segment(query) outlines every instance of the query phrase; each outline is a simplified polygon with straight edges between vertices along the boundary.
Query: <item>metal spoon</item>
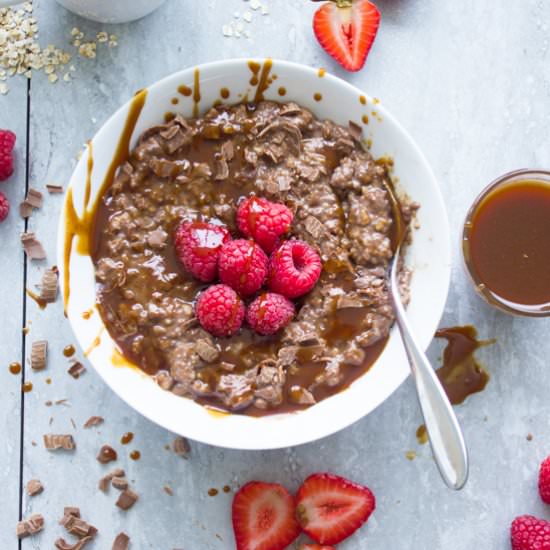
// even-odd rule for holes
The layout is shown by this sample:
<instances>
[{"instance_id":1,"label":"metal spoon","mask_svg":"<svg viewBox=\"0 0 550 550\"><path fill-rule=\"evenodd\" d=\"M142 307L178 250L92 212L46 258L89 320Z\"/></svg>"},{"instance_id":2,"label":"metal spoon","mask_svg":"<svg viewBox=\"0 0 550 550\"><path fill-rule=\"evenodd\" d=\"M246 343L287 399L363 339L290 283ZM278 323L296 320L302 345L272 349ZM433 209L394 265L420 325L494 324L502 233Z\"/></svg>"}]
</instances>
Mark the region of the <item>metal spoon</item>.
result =
<instances>
[{"instance_id":1,"label":"metal spoon","mask_svg":"<svg viewBox=\"0 0 550 550\"><path fill-rule=\"evenodd\" d=\"M389 267L388 281L397 323L416 385L417 393L434 458L443 479L449 488L459 490L464 486L468 477L468 457L463 435L450 402L438 378L427 357L417 342L403 306L399 291L398 272L400 253L406 234L405 226L399 203L393 189L388 186L394 219L394 233L391 245L395 252Z\"/></svg>"}]
</instances>

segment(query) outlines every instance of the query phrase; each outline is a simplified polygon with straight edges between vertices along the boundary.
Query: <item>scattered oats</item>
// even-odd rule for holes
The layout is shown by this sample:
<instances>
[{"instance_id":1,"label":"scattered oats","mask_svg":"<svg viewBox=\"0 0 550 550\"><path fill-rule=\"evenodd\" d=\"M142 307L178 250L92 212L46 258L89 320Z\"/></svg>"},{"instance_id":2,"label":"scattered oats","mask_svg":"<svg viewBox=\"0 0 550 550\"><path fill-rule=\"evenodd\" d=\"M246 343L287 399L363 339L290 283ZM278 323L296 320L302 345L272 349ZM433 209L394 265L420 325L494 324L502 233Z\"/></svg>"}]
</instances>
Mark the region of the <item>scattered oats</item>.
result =
<instances>
[{"instance_id":1,"label":"scattered oats","mask_svg":"<svg viewBox=\"0 0 550 550\"><path fill-rule=\"evenodd\" d=\"M262 15L268 15L270 12L268 6L264 5L262 5L261 12Z\"/></svg>"},{"instance_id":2,"label":"scattered oats","mask_svg":"<svg viewBox=\"0 0 550 550\"><path fill-rule=\"evenodd\" d=\"M243 34L245 37L246 38L250 38L251 36L251 34L249 30L245 30L243 33Z\"/></svg>"},{"instance_id":3,"label":"scattered oats","mask_svg":"<svg viewBox=\"0 0 550 550\"><path fill-rule=\"evenodd\" d=\"M58 76L57 74L50 74L48 77L49 82L52 83L52 84L57 82L59 77Z\"/></svg>"},{"instance_id":4,"label":"scattered oats","mask_svg":"<svg viewBox=\"0 0 550 550\"><path fill-rule=\"evenodd\" d=\"M95 42L83 42L78 48L78 53L83 57L90 59L96 59L96 54L97 46Z\"/></svg>"},{"instance_id":5,"label":"scattered oats","mask_svg":"<svg viewBox=\"0 0 550 550\"><path fill-rule=\"evenodd\" d=\"M108 33L104 31L102 31L97 33L96 37L98 41L98 42L103 43L108 41L109 39Z\"/></svg>"},{"instance_id":6,"label":"scattered oats","mask_svg":"<svg viewBox=\"0 0 550 550\"><path fill-rule=\"evenodd\" d=\"M244 24L242 22L238 22L236 25L236 32L240 34L244 29Z\"/></svg>"},{"instance_id":7,"label":"scattered oats","mask_svg":"<svg viewBox=\"0 0 550 550\"><path fill-rule=\"evenodd\" d=\"M229 37L233 36L233 29L231 25L223 25L222 30L222 32L225 37Z\"/></svg>"},{"instance_id":8,"label":"scattered oats","mask_svg":"<svg viewBox=\"0 0 550 550\"><path fill-rule=\"evenodd\" d=\"M253 10L257 10L261 8L262 6L261 2L258 0L250 0L250 8Z\"/></svg>"},{"instance_id":9,"label":"scattered oats","mask_svg":"<svg viewBox=\"0 0 550 550\"><path fill-rule=\"evenodd\" d=\"M252 13L248 11L246 11L243 15L243 19L247 22L249 23L252 22Z\"/></svg>"},{"instance_id":10,"label":"scattered oats","mask_svg":"<svg viewBox=\"0 0 550 550\"><path fill-rule=\"evenodd\" d=\"M94 117L92 117L91 120L93 124L96 124L97 123L97 119Z\"/></svg>"},{"instance_id":11,"label":"scattered oats","mask_svg":"<svg viewBox=\"0 0 550 550\"><path fill-rule=\"evenodd\" d=\"M0 93L1 95L5 95L8 93L9 89L6 83L0 83Z\"/></svg>"},{"instance_id":12,"label":"scattered oats","mask_svg":"<svg viewBox=\"0 0 550 550\"><path fill-rule=\"evenodd\" d=\"M69 68L69 69L71 72L75 72L76 71L76 67L73 65L72 64Z\"/></svg>"},{"instance_id":13,"label":"scattered oats","mask_svg":"<svg viewBox=\"0 0 550 550\"><path fill-rule=\"evenodd\" d=\"M70 73L65 73L63 77L63 80L66 82L70 82L72 79L70 75Z\"/></svg>"},{"instance_id":14,"label":"scattered oats","mask_svg":"<svg viewBox=\"0 0 550 550\"><path fill-rule=\"evenodd\" d=\"M79 34L80 32L80 30L76 27L74 27L71 31L71 36L73 36L73 37Z\"/></svg>"}]
</instances>

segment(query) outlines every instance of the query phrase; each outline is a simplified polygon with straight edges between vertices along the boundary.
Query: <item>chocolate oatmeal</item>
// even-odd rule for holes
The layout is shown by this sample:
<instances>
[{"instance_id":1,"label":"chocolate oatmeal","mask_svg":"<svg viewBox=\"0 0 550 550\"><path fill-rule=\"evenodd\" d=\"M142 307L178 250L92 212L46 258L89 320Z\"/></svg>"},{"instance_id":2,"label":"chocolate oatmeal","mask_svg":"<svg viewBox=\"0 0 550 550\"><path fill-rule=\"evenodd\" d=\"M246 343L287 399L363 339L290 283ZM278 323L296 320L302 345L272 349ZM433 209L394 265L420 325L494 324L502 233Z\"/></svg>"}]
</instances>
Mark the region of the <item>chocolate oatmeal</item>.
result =
<instances>
[{"instance_id":1,"label":"chocolate oatmeal","mask_svg":"<svg viewBox=\"0 0 550 550\"><path fill-rule=\"evenodd\" d=\"M394 319L385 278L390 257L393 220L387 186L391 184L385 164L376 162L363 147L355 125L345 128L327 120L321 121L296 104L264 101L254 104L212 108L203 118L187 119L178 116L168 124L147 129L101 201L95 219L93 249L99 309L105 325L125 356L151 375L163 389L210 406L254 415L302 409L334 394L364 373L382 352ZM272 336L257 335L244 325L234 337L216 338L201 328L195 315L194 305L198 294L208 286L191 277L177 258L173 234L182 220L208 222L224 226L235 238L240 238L236 224L236 213L240 200L253 195L286 205L294 215L288 238L304 240L320 254L323 272L312 291L295 301L297 314L287 326ZM401 281L406 295L409 276L404 270ZM403 204L404 216L410 220L411 206Z\"/></svg>"}]
</instances>

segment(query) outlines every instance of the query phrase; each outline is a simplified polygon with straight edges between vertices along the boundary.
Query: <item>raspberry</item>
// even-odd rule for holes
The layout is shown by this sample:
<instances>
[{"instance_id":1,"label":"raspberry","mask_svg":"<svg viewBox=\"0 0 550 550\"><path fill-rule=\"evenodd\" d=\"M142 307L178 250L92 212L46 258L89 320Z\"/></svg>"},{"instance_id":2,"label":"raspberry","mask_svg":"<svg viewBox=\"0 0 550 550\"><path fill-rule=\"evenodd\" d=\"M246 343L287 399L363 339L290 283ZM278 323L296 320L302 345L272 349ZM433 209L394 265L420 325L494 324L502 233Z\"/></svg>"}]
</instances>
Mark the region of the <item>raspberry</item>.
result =
<instances>
[{"instance_id":1,"label":"raspberry","mask_svg":"<svg viewBox=\"0 0 550 550\"><path fill-rule=\"evenodd\" d=\"M4 194L0 192L0 222L4 221L7 218L10 208L9 202L7 198Z\"/></svg>"},{"instance_id":2,"label":"raspberry","mask_svg":"<svg viewBox=\"0 0 550 550\"><path fill-rule=\"evenodd\" d=\"M211 282L216 278L217 274L219 252L223 244L230 239L230 235L225 227L199 221L193 222L182 222L176 230L175 243L177 254L184 267L196 278L204 282Z\"/></svg>"},{"instance_id":3,"label":"raspberry","mask_svg":"<svg viewBox=\"0 0 550 550\"><path fill-rule=\"evenodd\" d=\"M511 527L511 541L513 550L550 550L550 522L526 515L515 518Z\"/></svg>"},{"instance_id":4,"label":"raspberry","mask_svg":"<svg viewBox=\"0 0 550 550\"><path fill-rule=\"evenodd\" d=\"M4 130L0 129L0 181L3 181L9 178L13 172L13 157L12 152L16 141L16 137L14 133L8 130Z\"/></svg>"},{"instance_id":5,"label":"raspberry","mask_svg":"<svg viewBox=\"0 0 550 550\"><path fill-rule=\"evenodd\" d=\"M231 287L236 291L243 296L248 296L253 294L261 288L267 276L268 262L268 258L261 248L252 240L239 239L224 244L220 251L219 260L219 276L221 281Z\"/></svg>"},{"instance_id":6,"label":"raspberry","mask_svg":"<svg viewBox=\"0 0 550 550\"><path fill-rule=\"evenodd\" d=\"M288 232L293 219L293 215L289 208L283 204L270 202L266 199L253 196L242 201L238 208L237 217L237 224L239 229L245 236L253 238L264 250L268 254L272 252L279 242L280 237Z\"/></svg>"},{"instance_id":7,"label":"raspberry","mask_svg":"<svg viewBox=\"0 0 550 550\"><path fill-rule=\"evenodd\" d=\"M539 492L541 498L546 504L550 504L550 455L541 463L539 473L539 478L538 482Z\"/></svg>"},{"instance_id":8,"label":"raspberry","mask_svg":"<svg viewBox=\"0 0 550 550\"><path fill-rule=\"evenodd\" d=\"M222 337L227 337L236 333L241 327L245 314L245 306L240 298L233 289L225 285L218 284L211 286L199 295L195 308L197 317L202 327L207 331L215 336Z\"/></svg>"},{"instance_id":9,"label":"raspberry","mask_svg":"<svg viewBox=\"0 0 550 550\"><path fill-rule=\"evenodd\" d=\"M316 251L305 242L298 240L290 240L285 242L271 255L268 279L268 285L271 290L292 299L304 295L314 287L320 275L322 267L321 259Z\"/></svg>"},{"instance_id":10,"label":"raspberry","mask_svg":"<svg viewBox=\"0 0 550 550\"><path fill-rule=\"evenodd\" d=\"M291 321L295 314L295 306L290 300L279 294L266 292L257 297L249 306L247 312L247 322L254 331L262 335L269 335L274 334L284 327Z\"/></svg>"}]
</instances>

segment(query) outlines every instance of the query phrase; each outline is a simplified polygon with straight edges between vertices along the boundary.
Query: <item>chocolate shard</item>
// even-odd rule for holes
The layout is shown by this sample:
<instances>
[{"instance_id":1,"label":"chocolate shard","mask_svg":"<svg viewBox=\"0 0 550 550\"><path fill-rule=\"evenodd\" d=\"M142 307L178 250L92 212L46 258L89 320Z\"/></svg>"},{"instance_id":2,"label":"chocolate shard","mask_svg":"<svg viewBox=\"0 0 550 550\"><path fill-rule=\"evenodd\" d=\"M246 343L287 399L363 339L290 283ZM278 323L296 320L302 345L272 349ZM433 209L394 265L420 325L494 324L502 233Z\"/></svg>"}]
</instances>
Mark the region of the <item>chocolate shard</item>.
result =
<instances>
[{"instance_id":1,"label":"chocolate shard","mask_svg":"<svg viewBox=\"0 0 550 550\"><path fill-rule=\"evenodd\" d=\"M58 290L58 271L57 267L53 267L53 268L45 270L43 274L40 286L40 299L46 303L52 303L56 301Z\"/></svg>"},{"instance_id":2,"label":"chocolate shard","mask_svg":"<svg viewBox=\"0 0 550 550\"><path fill-rule=\"evenodd\" d=\"M119 497L116 502L116 506L125 511L129 509L136 503L140 496L131 489L126 489L120 493Z\"/></svg>"},{"instance_id":3,"label":"chocolate shard","mask_svg":"<svg viewBox=\"0 0 550 550\"><path fill-rule=\"evenodd\" d=\"M86 429L102 424L104 422L104 418L99 416L91 416L86 422L83 426Z\"/></svg>"},{"instance_id":4,"label":"chocolate shard","mask_svg":"<svg viewBox=\"0 0 550 550\"><path fill-rule=\"evenodd\" d=\"M170 496L172 496L174 495L174 491L173 490L170 486L166 485L164 486L163 487L163 491Z\"/></svg>"},{"instance_id":5,"label":"chocolate shard","mask_svg":"<svg viewBox=\"0 0 550 550\"><path fill-rule=\"evenodd\" d=\"M40 514L32 514L28 519L18 522L16 529L16 536L20 539L33 535L41 531L44 527L44 517Z\"/></svg>"},{"instance_id":6,"label":"chocolate shard","mask_svg":"<svg viewBox=\"0 0 550 550\"><path fill-rule=\"evenodd\" d=\"M66 434L46 434L43 436L44 444L46 449L51 451L63 449L64 450L74 450L76 446L72 435Z\"/></svg>"},{"instance_id":7,"label":"chocolate shard","mask_svg":"<svg viewBox=\"0 0 550 550\"><path fill-rule=\"evenodd\" d=\"M29 188L25 201L34 208L41 208L43 204L43 196L41 192L33 188Z\"/></svg>"},{"instance_id":8,"label":"chocolate shard","mask_svg":"<svg viewBox=\"0 0 550 550\"><path fill-rule=\"evenodd\" d=\"M32 205L28 204L26 200L24 200L21 204L20 202L19 208L20 216L25 219L31 216L33 210Z\"/></svg>"},{"instance_id":9,"label":"chocolate shard","mask_svg":"<svg viewBox=\"0 0 550 550\"><path fill-rule=\"evenodd\" d=\"M129 485L128 480L124 477L114 476L111 481L112 486L116 489L121 491L127 489Z\"/></svg>"},{"instance_id":10,"label":"chocolate shard","mask_svg":"<svg viewBox=\"0 0 550 550\"><path fill-rule=\"evenodd\" d=\"M83 538L77 542L73 544L69 543L65 539L61 537L56 540L54 544L57 550L80 550L85 547L88 543L92 541L93 536L88 536Z\"/></svg>"},{"instance_id":11,"label":"chocolate shard","mask_svg":"<svg viewBox=\"0 0 550 550\"><path fill-rule=\"evenodd\" d=\"M129 546L130 540L129 536L123 532L121 532L121 533L117 535L113 543L112 550L128 550Z\"/></svg>"},{"instance_id":12,"label":"chocolate shard","mask_svg":"<svg viewBox=\"0 0 550 550\"><path fill-rule=\"evenodd\" d=\"M172 446L174 453L186 459L191 451L190 444L186 438L179 436L174 439Z\"/></svg>"},{"instance_id":13,"label":"chocolate shard","mask_svg":"<svg viewBox=\"0 0 550 550\"><path fill-rule=\"evenodd\" d=\"M86 370L85 366L80 362L79 361L75 361L67 371L74 379L78 379Z\"/></svg>"},{"instance_id":14,"label":"chocolate shard","mask_svg":"<svg viewBox=\"0 0 550 550\"><path fill-rule=\"evenodd\" d=\"M97 459L100 463L105 464L117 460L117 452L111 447L107 445L103 445L98 454Z\"/></svg>"},{"instance_id":15,"label":"chocolate shard","mask_svg":"<svg viewBox=\"0 0 550 550\"><path fill-rule=\"evenodd\" d=\"M107 492L111 484L113 478L125 478L125 472L122 468L117 468L100 479L98 486L102 492Z\"/></svg>"},{"instance_id":16,"label":"chocolate shard","mask_svg":"<svg viewBox=\"0 0 550 550\"><path fill-rule=\"evenodd\" d=\"M40 241L36 239L34 232L26 232L21 234L21 240L23 248L26 254L30 260L42 260L46 258L46 253Z\"/></svg>"},{"instance_id":17,"label":"chocolate shard","mask_svg":"<svg viewBox=\"0 0 550 550\"><path fill-rule=\"evenodd\" d=\"M79 538L89 537L93 537L99 531L95 527L90 524L79 517L72 515L66 515L60 522L70 534L77 536Z\"/></svg>"},{"instance_id":18,"label":"chocolate shard","mask_svg":"<svg viewBox=\"0 0 550 550\"><path fill-rule=\"evenodd\" d=\"M43 492L44 488L40 480L36 479L32 479L27 483L26 488L27 494L31 497L33 497Z\"/></svg>"},{"instance_id":19,"label":"chocolate shard","mask_svg":"<svg viewBox=\"0 0 550 550\"><path fill-rule=\"evenodd\" d=\"M60 519L60 524L65 525L62 522L65 518L69 516L73 516L77 518L81 517L80 509L78 507L74 507L66 506L68 507L64 507L64 516L61 521Z\"/></svg>"},{"instance_id":20,"label":"chocolate shard","mask_svg":"<svg viewBox=\"0 0 550 550\"><path fill-rule=\"evenodd\" d=\"M46 367L47 359L47 354L48 342L44 340L33 342L31 350L31 366L33 370L37 371L42 370Z\"/></svg>"},{"instance_id":21,"label":"chocolate shard","mask_svg":"<svg viewBox=\"0 0 550 550\"><path fill-rule=\"evenodd\" d=\"M63 193L63 190L64 192L63 186L54 184L48 184L47 183L46 188L50 194L56 194Z\"/></svg>"}]
</instances>

